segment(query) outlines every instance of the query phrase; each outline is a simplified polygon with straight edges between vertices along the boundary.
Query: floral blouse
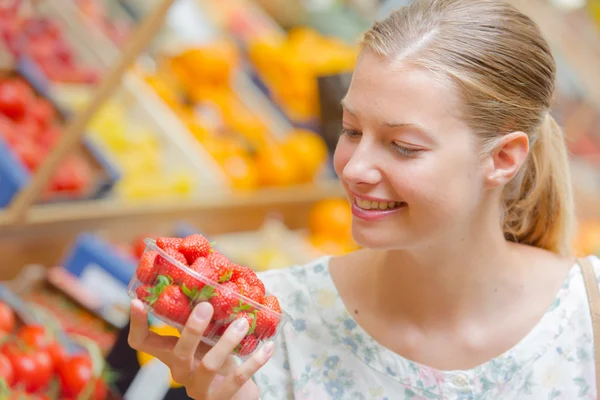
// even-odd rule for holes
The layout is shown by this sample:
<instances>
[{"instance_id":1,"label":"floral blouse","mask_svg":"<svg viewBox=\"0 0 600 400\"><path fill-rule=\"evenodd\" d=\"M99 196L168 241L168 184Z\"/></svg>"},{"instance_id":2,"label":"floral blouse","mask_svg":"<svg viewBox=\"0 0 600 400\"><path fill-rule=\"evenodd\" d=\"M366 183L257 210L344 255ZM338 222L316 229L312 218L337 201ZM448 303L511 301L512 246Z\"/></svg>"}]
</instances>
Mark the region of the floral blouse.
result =
<instances>
[{"instance_id":1,"label":"floral blouse","mask_svg":"<svg viewBox=\"0 0 600 400\"><path fill-rule=\"evenodd\" d=\"M276 351L272 359L253 377L261 392L261 400L325 400L329 399L358 400L411 400L434 399L456 400L495 399L509 400L596 399L596 392L591 319L582 274L578 265L573 266L552 305L531 332L514 347L503 354L473 369L450 371L437 370L408 360L379 344L362 329L344 307L329 273L329 257L323 257L303 266L265 272L260 275L268 290L279 296L282 306L293 318L278 336ZM600 260L592 256L596 276L600 276Z\"/></svg>"}]
</instances>

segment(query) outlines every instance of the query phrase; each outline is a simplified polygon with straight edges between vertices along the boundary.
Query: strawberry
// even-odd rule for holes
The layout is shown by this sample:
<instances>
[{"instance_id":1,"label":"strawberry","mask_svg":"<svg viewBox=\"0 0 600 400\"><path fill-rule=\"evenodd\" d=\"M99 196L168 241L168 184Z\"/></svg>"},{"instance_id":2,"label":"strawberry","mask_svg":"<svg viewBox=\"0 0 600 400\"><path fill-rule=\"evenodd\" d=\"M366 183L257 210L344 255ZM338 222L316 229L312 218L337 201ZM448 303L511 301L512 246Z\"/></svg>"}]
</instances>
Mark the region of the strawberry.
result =
<instances>
[{"instance_id":1,"label":"strawberry","mask_svg":"<svg viewBox=\"0 0 600 400\"><path fill-rule=\"evenodd\" d=\"M179 286L175 285L169 285L161 292L153 306L154 312L158 315L180 324L184 326L191 312L190 301Z\"/></svg>"},{"instance_id":2,"label":"strawberry","mask_svg":"<svg viewBox=\"0 0 600 400\"><path fill-rule=\"evenodd\" d=\"M148 251L143 253L141 257L136 271L136 275L139 281L144 284L153 284L158 275L157 270L155 266L155 261L158 254L156 251Z\"/></svg>"},{"instance_id":3,"label":"strawberry","mask_svg":"<svg viewBox=\"0 0 600 400\"><path fill-rule=\"evenodd\" d=\"M169 261L160 255L156 257L155 263L158 275L164 275L170 277L175 284L180 283L182 279L186 276L186 272L181 268L173 264ZM188 266L187 261L185 257L175 249L169 248L164 252L168 255L185 266Z\"/></svg>"},{"instance_id":4,"label":"strawberry","mask_svg":"<svg viewBox=\"0 0 600 400\"><path fill-rule=\"evenodd\" d=\"M150 304L149 297L151 297L151 287L148 285L144 284L139 286L135 289L136 297L143 302L147 304Z\"/></svg>"},{"instance_id":5,"label":"strawberry","mask_svg":"<svg viewBox=\"0 0 600 400\"><path fill-rule=\"evenodd\" d=\"M265 292L265 288L263 283L258 277L254 271L250 268L238 265L233 265L233 271L231 279L233 281L237 281L242 278L249 284L253 287L257 287L264 298Z\"/></svg>"},{"instance_id":6,"label":"strawberry","mask_svg":"<svg viewBox=\"0 0 600 400\"><path fill-rule=\"evenodd\" d=\"M277 327L280 321L280 316L276 313L265 310L258 310L256 314L256 321L254 333L256 335L262 339L267 339L272 337L276 333Z\"/></svg>"},{"instance_id":7,"label":"strawberry","mask_svg":"<svg viewBox=\"0 0 600 400\"><path fill-rule=\"evenodd\" d=\"M202 257L206 257L210 254L211 250L211 246L208 240L203 236L198 234L194 234L186 237L187 238L183 239L178 249L186 258L190 265L195 262L198 258Z\"/></svg>"},{"instance_id":8,"label":"strawberry","mask_svg":"<svg viewBox=\"0 0 600 400\"><path fill-rule=\"evenodd\" d=\"M222 283L226 282L230 280L233 273L233 265L226 256L218 252L214 252L209 254L207 258L216 272L219 278L218 282Z\"/></svg>"},{"instance_id":9,"label":"strawberry","mask_svg":"<svg viewBox=\"0 0 600 400\"><path fill-rule=\"evenodd\" d=\"M276 313L280 314L282 313L278 299L278 298L272 295L268 295L270 296L265 296L265 298L262 304L269 309L275 312Z\"/></svg>"},{"instance_id":10,"label":"strawberry","mask_svg":"<svg viewBox=\"0 0 600 400\"><path fill-rule=\"evenodd\" d=\"M160 237L156 239L156 245L163 250L171 249L178 250L183 240L184 239L178 238L164 237Z\"/></svg>"},{"instance_id":11,"label":"strawberry","mask_svg":"<svg viewBox=\"0 0 600 400\"><path fill-rule=\"evenodd\" d=\"M253 335L249 335L244 338L236 348L234 352L240 356L246 356L252 353L257 347L259 343L258 339Z\"/></svg>"},{"instance_id":12,"label":"strawberry","mask_svg":"<svg viewBox=\"0 0 600 400\"><path fill-rule=\"evenodd\" d=\"M202 257L197 259L189 268L193 270L208 280L215 282L219 281L216 271L212 268L210 264L206 258ZM195 289L199 291L203 289L207 284L203 281L190 274L185 274L181 279L182 288L184 286L188 289L193 290Z\"/></svg>"},{"instance_id":13,"label":"strawberry","mask_svg":"<svg viewBox=\"0 0 600 400\"><path fill-rule=\"evenodd\" d=\"M250 285L244 278L240 278L235 282L239 289L240 294L254 301L259 304L262 304L264 297L264 292L261 292L260 288L255 286Z\"/></svg>"},{"instance_id":14,"label":"strawberry","mask_svg":"<svg viewBox=\"0 0 600 400\"><path fill-rule=\"evenodd\" d=\"M217 289L215 296L211 297L210 302L214 309L213 320L224 320L229 318L234 313L234 308L239 304L238 291L239 290L236 284L232 282L227 282Z\"/></svg>"},{"instance_id":15,"label":"strawberry","mask_svg":"<svg viewBox=\"0 0 600 400\"><path fill-rule=\"evenodd\" d=\"M215 334L215 336L223 336L223 335L229 326L230 324L228 323L226 324L222 324L217 327Z\"/></svg>"}]
</instances>

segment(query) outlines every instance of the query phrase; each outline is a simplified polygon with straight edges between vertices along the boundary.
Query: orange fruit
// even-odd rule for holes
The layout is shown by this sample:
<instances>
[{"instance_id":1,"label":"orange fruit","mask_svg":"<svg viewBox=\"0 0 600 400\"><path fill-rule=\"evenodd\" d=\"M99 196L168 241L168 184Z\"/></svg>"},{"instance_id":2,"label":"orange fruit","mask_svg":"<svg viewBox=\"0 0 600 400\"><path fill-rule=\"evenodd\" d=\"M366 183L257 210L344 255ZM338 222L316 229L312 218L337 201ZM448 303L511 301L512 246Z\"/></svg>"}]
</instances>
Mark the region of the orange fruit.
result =
<instances>
[{"instance_id":1,"label":"orange fruit","mask_svg":"<svg viewBox=\"0 0 600 400\"><path fill-rule=\"evenodd\" d=\"M326 235L340 242L348 240L351 236L352 216L350 205L346 199L329 199L321 201L314 205L309 214L309 228L311 235Z\"/></svg>"},{"instance_id":2,"label":"orange fruit","mask_svg":"<svg viewBox=\"0 0 600 400\"><path fill-rule=\"evenodd\" d=\"M283 150L287 156L296 164L301 167L297 169L299 174L297 180L300 182L307 182L312 181L321 169L328 156L328 152L327 147L323 139L318 135L311 131L298 129L291 133L284 141L282 145Z\"/></svg>"},{"instance_id":3,"label":"orange fruit","mask_svg":"<svg viewBox=\"0 0 600 400\"><path fill-rule=\"evenodd\" d=\"M258 150L255 158L259 181L260 186L286 186L294 184L298 175L298 167L278 146L270 145Z\"/></svg>"}]
</instances>

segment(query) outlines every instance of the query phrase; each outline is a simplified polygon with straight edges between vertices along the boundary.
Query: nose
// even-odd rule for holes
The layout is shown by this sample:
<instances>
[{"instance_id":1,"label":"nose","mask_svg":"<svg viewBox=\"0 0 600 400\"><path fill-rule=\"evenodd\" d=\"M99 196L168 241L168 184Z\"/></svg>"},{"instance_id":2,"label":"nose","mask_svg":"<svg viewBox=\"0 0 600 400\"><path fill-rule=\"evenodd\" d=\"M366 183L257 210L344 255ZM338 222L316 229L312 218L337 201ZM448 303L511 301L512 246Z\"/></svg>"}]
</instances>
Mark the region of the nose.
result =
<instances>
[{"instance_id":1,"label":"nose","mask_svg":"<svg viewBox=\"0 0 600 400\"><path fill-rule=\"evenodd\" d=\"M381 181L382 178L377 158L377 152L368 144L366 140L362 140L360 144L355 149L347 163L342 170L342 177L347 183L355 185L366 184L376 184Z\"/></svg>"}]
</instances>

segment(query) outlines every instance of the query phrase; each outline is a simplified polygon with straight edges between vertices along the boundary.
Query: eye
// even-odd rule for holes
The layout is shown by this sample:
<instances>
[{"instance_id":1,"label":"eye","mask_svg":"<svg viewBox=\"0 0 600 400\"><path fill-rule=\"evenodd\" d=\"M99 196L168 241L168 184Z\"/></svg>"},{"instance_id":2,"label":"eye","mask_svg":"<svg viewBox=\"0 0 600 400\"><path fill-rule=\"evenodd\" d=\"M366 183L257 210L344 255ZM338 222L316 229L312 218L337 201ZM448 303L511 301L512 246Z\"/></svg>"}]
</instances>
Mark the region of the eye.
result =
<instances>
[{"instance_id":1,"label":"eye","mask_svg":"<svg viewBox=\"0 0 600 400\"><path fill-rule=\"evenodd\" d=\"M419 149L411 148L400 145L396 143L392 143L392 145L395 151L401 156L405 158L414 158L418 156L418 155L422 150L423 149Z\"/></svg>"},{"instance_id":2,"label":"eye","mask_svg":"<svg viewBox=\"0 0 600 400\"><path fill-rule=\"evenodd\" d=\"M348 129L344 128L342 128L341 134L346 136L350 138L355 138L361 136L361 133L355 130Z\"/></svg>"}]
</instances>

